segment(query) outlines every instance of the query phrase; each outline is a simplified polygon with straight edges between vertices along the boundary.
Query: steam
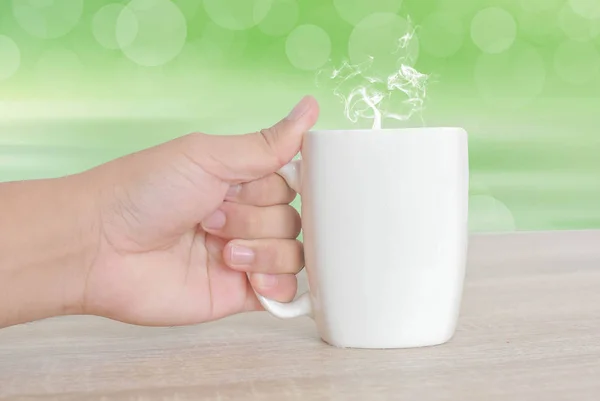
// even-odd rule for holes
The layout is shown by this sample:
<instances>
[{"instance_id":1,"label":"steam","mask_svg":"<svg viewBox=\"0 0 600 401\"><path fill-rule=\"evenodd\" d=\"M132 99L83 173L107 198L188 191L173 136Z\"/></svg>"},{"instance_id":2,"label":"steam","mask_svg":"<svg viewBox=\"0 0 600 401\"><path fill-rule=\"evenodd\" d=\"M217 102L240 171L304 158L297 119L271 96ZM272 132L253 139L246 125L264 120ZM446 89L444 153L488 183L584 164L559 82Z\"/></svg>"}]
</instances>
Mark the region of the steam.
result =
<instances>
[{"instance_id":1,"label":"steam","mask_svg":"<svg viewBox=\"0 0 600 401\"><path fill-rule=\"evenodd\" d=\"M323 69L317 73L317 86L333 83L333 94L341 100L344 105L344 114L351 122L355 123L362 119L372 120L372 129L381 129L383 119L393 119L399 121L407 121L417 114L422 117L429 75L421 73L411 66L415 61L407 50L415 35L415 29L411 27L409 31L398 39L396 49L392 49L391 54L398 54L395 71L390 71L388 75L377 73L373 70L374 57L369 57L365 62L358 64L351 64L344 59L339 67Z\"/></svg>"}]
</instances>

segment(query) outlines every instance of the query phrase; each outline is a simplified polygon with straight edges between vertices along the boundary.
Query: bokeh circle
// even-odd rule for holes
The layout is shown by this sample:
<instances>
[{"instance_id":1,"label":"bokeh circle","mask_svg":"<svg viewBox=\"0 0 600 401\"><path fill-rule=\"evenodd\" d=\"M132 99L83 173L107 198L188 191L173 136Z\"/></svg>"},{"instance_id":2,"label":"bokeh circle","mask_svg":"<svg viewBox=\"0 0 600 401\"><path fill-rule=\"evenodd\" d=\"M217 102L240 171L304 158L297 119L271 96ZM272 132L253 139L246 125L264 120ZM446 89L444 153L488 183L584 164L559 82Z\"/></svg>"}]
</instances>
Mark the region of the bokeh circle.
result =
<instances>
[{"instance_id":1,"label":"bokeh circle","mask_svg":"<svg viewBox=\"0 0 600 401\"><path fill-rule=\"evenodd\" d=\"M331 41L329 35L320 27L315 25L305 24L297 27L288 35L285 48L288 59L292 65L301 70L315 70L323 66L327 61L331 52Z\"/></svg>"},{"instance_id":2,"label":"bokeh circle","mask_svg":"<svg viewBox=\"0 0 600 401\"><path fill-rule=\"evenodd\" d=\"M117 22L121 13L125 7L123 4L113 3L103 7L95 13L92 22L92 32L97 42L103 47L111 50L120 48L121 46L117 40L116 34L117 32ZM132 19L130 24L134 24L134 31L137 31L137 20ZM122 44L126 46L130 44L136 35L129 35L130 42Z\"/></svg>"},{"instance_id":3,"label":"bokeh circle","mask_svg":"<svg viewBox=\"0 0 600 401\"><path fill-rule=\"evenodd\" d=\"M17 44L8 36L0 35L0 81L10 78L18 71L21 61L21 53Z\"/></svg>"},{"instance_id":4,"label":"bokeh circle","mask_svg":"<svg viewBox=\"0 0 600 401\"><path fill-rule=\"evenodd\" d=\"M600 35L600 18L595 19L587 18L576 13L567 4L558 12L558 22L561 29L568 38L578 41L586 41L594 39Z\"/></svg>"},{"instance_id":5,"label":"bokeh circle","mask_svg":"<svg viewBox=\"0 0 600 401\"><path fill-rule=\"evenodd\" d=\"M79 22L83 14L84 0L12 0L13 15L20 26L27 32L33 36L45 39L54 39L65 35L71 31Z\"/></svg>"},{"instance_id":6,"label":"bokeh circle","mask_svg":"<svg viewBox=\"0 0 600 401\"><path fill-rule=\"evenodd\" d=\"M116 38L120 48L125 56L139 65L150 67L164 65L176 57L181 51L185 43L187 35L187 25L186 20L179 8L169 0L132 0L121 12L117 21Z\"/></svg>"},{"instance_id":7,"label":"bokeh circle","mask_svg":"<svg viewBox=\"0 0 600 401\"><path fill-rule=\"evenodd\" d=\"M600 18L600 1L596 0L568 0L569 5L575 13L583 17L591 19L595 19Z\"/></svg>"},{"instance_id":8,"label":"bokeh circle","mask_svg":"<svg viewBox=\"0 0 600 401\"><path fill-rule=\"evenodd\" d=\"M502 8L496 7L489 7L478 12L473 18L471 22L471 37L476 46L484 52L492 54L499 53L504 51L511 47L515 40L517 35L517 25L512 15Z\"/></svg>"}]
</instances>

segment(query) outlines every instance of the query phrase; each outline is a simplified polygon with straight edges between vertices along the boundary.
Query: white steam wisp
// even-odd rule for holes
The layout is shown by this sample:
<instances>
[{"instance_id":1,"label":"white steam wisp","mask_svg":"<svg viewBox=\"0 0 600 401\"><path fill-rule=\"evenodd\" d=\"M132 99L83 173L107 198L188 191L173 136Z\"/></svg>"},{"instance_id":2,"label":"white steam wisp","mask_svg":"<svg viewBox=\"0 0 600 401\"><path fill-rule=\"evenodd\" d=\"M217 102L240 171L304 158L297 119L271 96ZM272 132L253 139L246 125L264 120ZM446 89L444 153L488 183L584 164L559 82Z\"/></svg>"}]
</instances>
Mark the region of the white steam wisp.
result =
<instances>
[{"instance_id":1,"label":"white steam wisp","mask_svg":"<svg viewBox=\"0 0 600 401\"><path fill-rule=\"evenodd\" d=\"M397 40L397 48L393 50L391 54L401 53L396 63L397 69L386 76L373 72L374 57L369 57L365 62L358 64L352 64L344 60L339 67L319 71L317 75L317 85L319 86L333 82L333 93L343 102L345 115L351 122L355 123L362 119L372 120L372 129L382 129L382 119L393 119L399 121L407 121L417 114L421 114L423 110L429 76L418 71L413 67L414 61L407 50L416 32L412 29Z\"/></svg>"}]
</instances>

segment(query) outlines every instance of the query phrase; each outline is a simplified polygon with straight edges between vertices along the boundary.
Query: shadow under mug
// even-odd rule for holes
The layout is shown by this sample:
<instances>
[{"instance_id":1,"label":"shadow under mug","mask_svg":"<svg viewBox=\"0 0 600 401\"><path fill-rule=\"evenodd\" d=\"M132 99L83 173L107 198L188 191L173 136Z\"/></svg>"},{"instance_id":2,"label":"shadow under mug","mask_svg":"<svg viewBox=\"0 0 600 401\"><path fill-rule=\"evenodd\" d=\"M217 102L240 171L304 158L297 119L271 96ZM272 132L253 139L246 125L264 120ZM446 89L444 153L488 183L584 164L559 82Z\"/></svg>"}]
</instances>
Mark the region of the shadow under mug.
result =
<instances>
[{"instance_id":1,"label":"shadow under mug","mask_svg":"<svg viewBox=\"0 0 600 401\"><path fill-rule=\"evenodd\" d=\"M306 269L310 290L289 303L280 303L256 294L264 308L278 318L313 317L323 341L337 347L360 348L404 348L437 345L449 341L454 334L461 304L468 240L468 197L469 177L467 132L460 128L439 128L365 130L311 131L304 135L302 147L302 160L292 161L278 172L300 194Z\"/></svg>"}]
</instances>

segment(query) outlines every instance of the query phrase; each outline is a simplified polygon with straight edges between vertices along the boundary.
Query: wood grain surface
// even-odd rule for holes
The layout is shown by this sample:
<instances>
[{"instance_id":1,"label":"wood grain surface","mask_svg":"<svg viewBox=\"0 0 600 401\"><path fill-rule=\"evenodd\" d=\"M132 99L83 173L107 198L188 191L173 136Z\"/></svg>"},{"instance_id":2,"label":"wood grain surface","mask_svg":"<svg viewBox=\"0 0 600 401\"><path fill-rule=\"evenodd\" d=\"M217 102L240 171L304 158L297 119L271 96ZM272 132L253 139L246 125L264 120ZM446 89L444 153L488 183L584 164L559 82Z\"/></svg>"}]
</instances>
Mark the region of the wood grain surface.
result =
<instances>
[{"instance_id":1,"label":"wood grain surface","mask_svg":"<svg viewBox=\"0 0 600 401\"><path fill-rule=\"evenodd\" d=\"M475 236L470 239L469 263L462 310L456 335L448 344L435 347L401 350L347 350L333 348L320 341L312 321L306 318L281 322L265 313L245 314L194 327L152 328L131 326L93 317L72 317L53 319L0 330L0 400L305 400L358 400L362 401L399 400L515 401L600 400L600 231L532 233Z\"/></svg>"}]
</instances>

